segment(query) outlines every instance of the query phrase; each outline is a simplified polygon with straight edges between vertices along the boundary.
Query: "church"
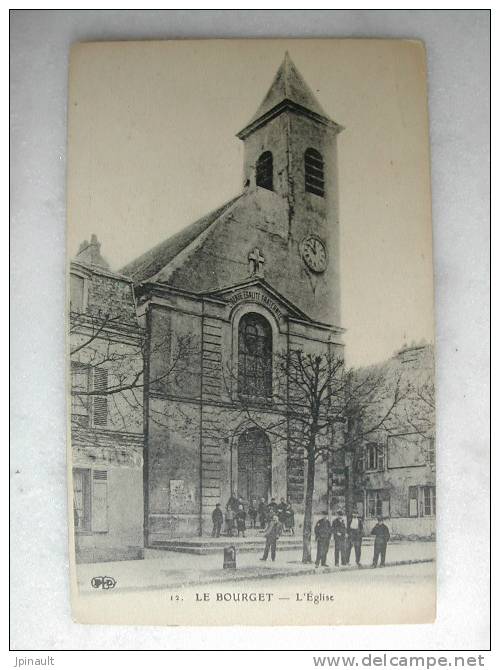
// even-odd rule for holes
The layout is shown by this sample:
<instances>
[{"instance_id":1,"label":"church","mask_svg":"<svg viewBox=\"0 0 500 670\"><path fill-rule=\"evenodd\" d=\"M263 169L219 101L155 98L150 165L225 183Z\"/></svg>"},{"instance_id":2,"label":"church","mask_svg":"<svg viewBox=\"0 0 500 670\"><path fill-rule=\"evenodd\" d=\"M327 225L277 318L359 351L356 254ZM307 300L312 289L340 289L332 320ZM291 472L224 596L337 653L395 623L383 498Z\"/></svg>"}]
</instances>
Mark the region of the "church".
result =
<instances>
[{"instance_id":1,"label":"church","mask_svg":"<svg viewBox=\"0 0 500 670\"><path fill-rule=\"evenodd\" d=\"M144 469L145 542L150 546L165 539L208 534L211 530L211 514L217 502L224 508L232 493L249 500L289 499L296 512L296 524L300 527L304 499L305 473L303 460L292 457L287 441L266 431L265 426L279 419L272 395L276 383L275 353L296 350L343 355L340 297L337 136L342 129L321 106L287 53L261 105L236 137L244 144L242 191L227 202L119 270L133 282L140 322L147 335L144 399L145 438ZM335 481L325 463L318 463L314 507L317 512L335 499Z\"/></svg>"}]
</instances>

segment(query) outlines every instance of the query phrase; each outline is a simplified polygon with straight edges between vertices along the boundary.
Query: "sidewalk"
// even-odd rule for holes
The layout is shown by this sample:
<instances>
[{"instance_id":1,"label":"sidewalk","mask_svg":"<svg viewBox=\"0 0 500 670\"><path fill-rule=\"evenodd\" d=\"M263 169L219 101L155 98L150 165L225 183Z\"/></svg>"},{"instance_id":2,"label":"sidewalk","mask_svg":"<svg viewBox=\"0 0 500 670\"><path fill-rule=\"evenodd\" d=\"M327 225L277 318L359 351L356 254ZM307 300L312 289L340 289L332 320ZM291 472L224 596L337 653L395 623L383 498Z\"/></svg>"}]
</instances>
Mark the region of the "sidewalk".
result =
<instances>
[{"instance_id":1,"label":"sidewalk","mask_svg":"<svg viewBox=\"0 0 500 670\"><path fill-rule=\"evenodd\" d=\"M223 558L222 554L201 556L158 550L147 550L145 560L110 562L77 565L77 575L79 588L81 593L95 592L90 583L94 576L110 576L116 580L116 589L120 591L170 589L185 586L213 583L312 574L316 572L336 572L359 569L353 563L355 556L351 555L351 566L333 567L333 552L331 547L328 556L330 567L316 569L314 564L302 564L301 559L301 551L293 550L279 552L279 544L275 563L269 559L265 562L259 560L261 555L244 553L237 555L237 570L222 569ZM387 548L386 567L435 561L435 542L398 542L390 543ZM373 551L372 544L363 543L361 562L363 568L370 568ZM315 554L315 546L313 546L313 558Z\"/></svg>"}]
</instances>

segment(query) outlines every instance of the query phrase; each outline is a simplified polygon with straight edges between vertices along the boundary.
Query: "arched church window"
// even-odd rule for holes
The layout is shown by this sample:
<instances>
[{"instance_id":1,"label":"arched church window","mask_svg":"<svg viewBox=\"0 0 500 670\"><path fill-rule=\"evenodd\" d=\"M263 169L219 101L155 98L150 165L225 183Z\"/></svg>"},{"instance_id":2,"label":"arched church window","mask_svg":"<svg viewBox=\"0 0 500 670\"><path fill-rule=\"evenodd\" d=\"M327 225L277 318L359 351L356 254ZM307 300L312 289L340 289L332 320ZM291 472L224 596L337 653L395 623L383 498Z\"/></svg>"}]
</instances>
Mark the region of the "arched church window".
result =
<instances>
[{"instance_id":1,"label":"arched church window","mask_svg":"<svg viewBox=\"0 0 500 670\"><path fill-rule=\"evenodd\" d=\"M257 313L247 313L240 319L238 330L238 392L243 395L262 398L271 396L272 390L272 334L270 325L266 319Z\"/></svg>"},{"instance_id":2,"label":"arched church window","mask_svg":"<svg viewBox=\"0 0 500 670\"><path fill-rule=\"evenodd\" d=\"M324 163L322 155L317 150L310 148L308 148L305 153L304 159L305 167L305 191L323 197L325 192L324 183Z\"/></svg>"},{"instance_id":3,"label":"arched church window","mask_svg":"<svg viewBox=\"0 0 500 670\"><path fill-rule=\"evenodd\" d=\"M262 153L258 159L256 169L256 185L269 190L273 190L273 154L269 151Z\"/></svg>"}]
</instances>

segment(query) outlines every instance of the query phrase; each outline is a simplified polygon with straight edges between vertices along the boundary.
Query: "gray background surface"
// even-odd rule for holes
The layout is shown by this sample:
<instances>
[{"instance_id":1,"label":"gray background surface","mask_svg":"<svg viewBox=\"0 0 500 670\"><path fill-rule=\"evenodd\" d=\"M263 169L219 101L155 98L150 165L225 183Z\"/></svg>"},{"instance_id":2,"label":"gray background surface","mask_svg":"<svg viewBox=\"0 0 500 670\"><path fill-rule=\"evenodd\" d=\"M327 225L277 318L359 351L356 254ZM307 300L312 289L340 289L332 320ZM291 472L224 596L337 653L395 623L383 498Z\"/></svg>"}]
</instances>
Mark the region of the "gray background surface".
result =
<instances>
[{"instance_id":1,"label":"gray background surface","mask_svg":"<svg viewBox=\"0 0 500 670\"><path fill-rule=\"evenodd\" d=\"M485 649L489 643L488 435L489 399L489 16L488 10L190 10L56 10L11 11L11 105L12 415L11 472L12 520L12 648L17 649L274 649ZM77 40L170 39L190 37L405 37L425 40L428 56L432 169L438 400L438 617L435 625L318 629L263 629L202 629L83 626L72 623L69 606L66 507L66 434L64 377L65 199L66 107L69 44Z\"/></svg>"}]
</instances>

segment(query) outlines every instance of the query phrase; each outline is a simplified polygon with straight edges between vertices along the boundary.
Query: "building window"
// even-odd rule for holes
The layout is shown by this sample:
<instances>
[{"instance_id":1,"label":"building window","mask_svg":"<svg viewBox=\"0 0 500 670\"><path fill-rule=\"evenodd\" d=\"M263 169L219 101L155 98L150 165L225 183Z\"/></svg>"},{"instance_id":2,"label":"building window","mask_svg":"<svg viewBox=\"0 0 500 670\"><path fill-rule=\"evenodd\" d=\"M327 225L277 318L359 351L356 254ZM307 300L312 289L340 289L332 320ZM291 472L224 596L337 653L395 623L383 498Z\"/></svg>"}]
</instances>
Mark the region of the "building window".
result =
<instances>
[{"instance_id":1,"label":"building window","mask_svg":"<svg viewBox=\"0 0 500 670\"><path fill-rule=\"evenodd\" d=\"M384 455L383 448L379 445L373 443L366 446L366 470L369 471L382 471L384 468Z\"/></svg>"},{"instance_id":2,"label":"building window","mask_svg":"<svg viewBox=\"0 0 500 670\"><path fill-rule=\"evenodd\" d=\"M355 468L357 473L363 473L365 469L365 459L361 456L362 457L357 457L355 461Z\"/></svg>"},{"instance_id":3,"label":"building window","mask_svg":"<svg viewBox=\"0 0 500 670\"><path fill-rule=\"evenodd\" d=\"M266 319L257 313L248 313L241 318L238 329L238 392L242 395L254 397L270 397L272 393L272 334L270 325Z\"/></svg>"},{"instance_id":4,"label":"building window","mask_svg":"<svg viewBox=\"0 0 500 670\"><path fill-rule=\"evenodd\" d=\"M73 468L73 503L75 532L85 533L92 532L108 532L108 506L107 471L99 469Z\"/></svg>"},{"instance_id":5,"label":"building window","mask_svg":"<svg viewBox=\"0 0 500 670\"><path fill-rule=\"evenodd\" d=\"M76 532L89 532L91 529L91 488L90 469L84 469L78 468L73 470L73 488L74 494L73 498L74 508L74 523Z\"/></svg>"},{"instance_id":6,"label":"building window","mask_svg":"<svg viewBox=\"0 0 500 670\"><path fill-rule=\"evenodd\" d=\"M81 426L85 427L89 425L89 380L90 370L89 366L77 362L71 361L71 389L72 419Z\"/></svg>"},{"instance_id":7,"label":"building window","mask_svg":"<svg viewBox=\"0 0 500 670\"><path fill-rule=\"evenodd\" d=\"M273 190L273 155L269 150L261 154L257 162L256 171L256 185L269 190Z\"/></svg>"},{"instance_id":8,"label":"building window","mask_svg":"<svg viewBox=\"0 0 500 670\"><path fill-rule=\"evenodd\" d=\"M429 443L427 456L429 465L434 466L435 464L435 438L431 437L433 438L429 438Z\"/></svg>"},{"instance_id":9,"label":"building window","mask_svg":"<svg viewBox=\"0 0 500 670\"><path fill-rule=\"evenodd\" d=\"M431 486L422 486L421 489L421 516L435 516L435 487Z\"/></svg>"},{"instance_id":10,"label":"building window","mask_svg":"<svg viewBox=\"0 0 500 670\"><path fill-rule=\"evenodd\" d=\"M324 164L322 155L315 149L310 148L306 150L304 158L305 170L305 191L323 197L325 192L324 183Z\"/></svg>"},{"instance_id":11,"label":"building window","mask_svg":"<svg viewBox=\"0 0 500 670\"><path fill-rule=\"evenodd\" d=\"M434 517L436 510L436 501L435 486L411 486L409 489L409 517Z\"/></svg>"},{"instance_id":12,"label":"building window","mask_svg":"<svg viewBox=\"0 0 500 670\"><path fill-rule=\"evenodd\" d=\"M86 303L85 294L86 286L86 282L83 276L72 273L70 275L70 311L80 313L85 311Z\"/></svg>"},{"instance_id":13,"label":"building window","mask_svg":"<svg viewBox=\"0 0 500 670\"><path fill-rule=\"evenodd\" d=\"M106 395L95 395L91 392L105 391L108 387L108 370L101 368L92 368L88 365L73 361L71 363L71 389L72 411L72 420L82 427L87 427L91 424L96 427L106 427L108 419L108 400Z\"/></svg>"},{"instance_id":14,"label":"building window","mask_svg":"<svg viewBox=\"0 0 500 670\"><path fill-rule=\"evenodd\" d=\"M367 517L371 518L375 518L378 516L388 517L390 513L390 495L388 491L383 489L376 489L374 490L367 490L366 495L366 509Z\"/></svg>"}]
</instances>

